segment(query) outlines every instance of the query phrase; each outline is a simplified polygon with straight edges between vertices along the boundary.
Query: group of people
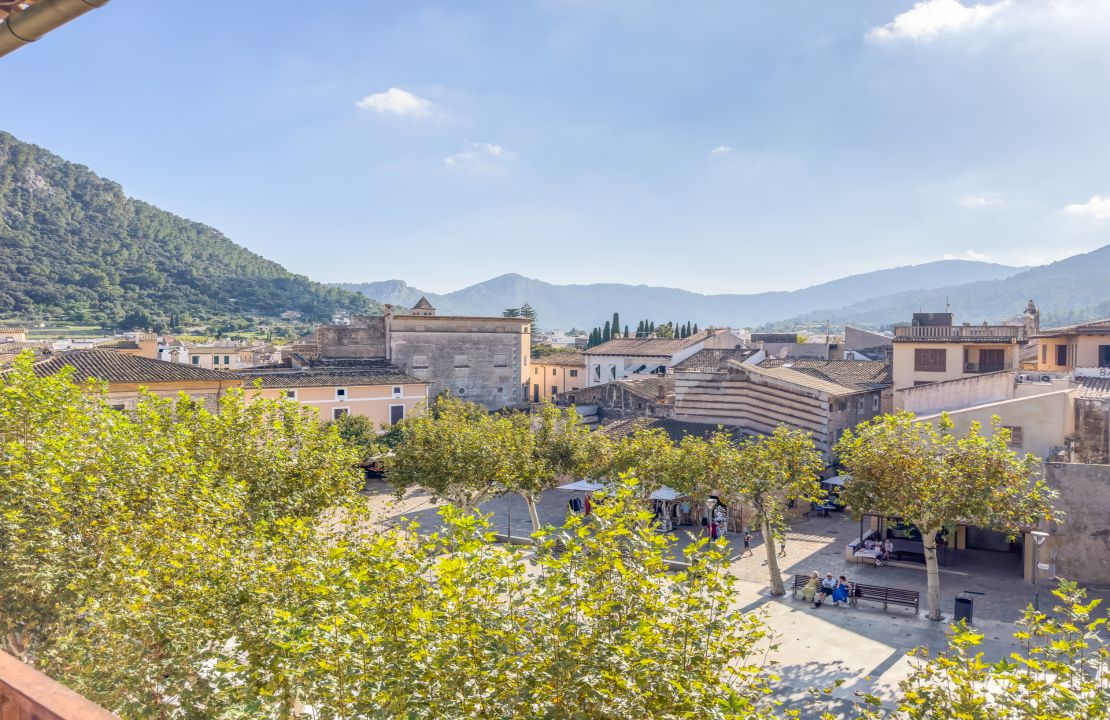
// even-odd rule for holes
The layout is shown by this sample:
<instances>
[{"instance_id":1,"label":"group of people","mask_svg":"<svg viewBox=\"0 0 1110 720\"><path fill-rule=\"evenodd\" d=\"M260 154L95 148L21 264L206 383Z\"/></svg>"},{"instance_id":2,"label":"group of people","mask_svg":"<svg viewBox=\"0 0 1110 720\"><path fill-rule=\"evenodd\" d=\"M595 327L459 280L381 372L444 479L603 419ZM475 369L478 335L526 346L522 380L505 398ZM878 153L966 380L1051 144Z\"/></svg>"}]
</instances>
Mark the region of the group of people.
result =
<instances>
[{"instance_id":1,"label":"group of people","mask_svg":"<svg viewBox=\"0 0 1110 720\"><path fill-rule=\"evenodd\" d=\"M573 513L581 513L585 516L589 516L591 514L593 507L593 500L591 494L586 494L583 499L571 498L568 502L569 510Z\"/></svg>"},{"instance_id":2,"label":"group of people","mask_svg":"<svg viewBox=\"0 0 1110 720\"><path fill-rule=\"evenodd\" d=\"M876 565L882 565L882 563L890 560L893 555L894 547L892 540L888 538L884 541L876 539L868 539L864 543L864 549L873 553L876 561Z\"/></svg>"},{"instance_id":3,"label":"group of people","mask_svg":"<svg viewBox=\"0 0 1110 720\"><path fill-rule=\"evenodd\" d=\"M844 574L835 579L831 572L826 574L822 579L818 571L813 571L809 580L803 589L803 598L807 601L812 601L815 607L819 607L827 600L831 600L835 606L849 602L851 591L851 586Z\"/></svg>"}]
</instances>

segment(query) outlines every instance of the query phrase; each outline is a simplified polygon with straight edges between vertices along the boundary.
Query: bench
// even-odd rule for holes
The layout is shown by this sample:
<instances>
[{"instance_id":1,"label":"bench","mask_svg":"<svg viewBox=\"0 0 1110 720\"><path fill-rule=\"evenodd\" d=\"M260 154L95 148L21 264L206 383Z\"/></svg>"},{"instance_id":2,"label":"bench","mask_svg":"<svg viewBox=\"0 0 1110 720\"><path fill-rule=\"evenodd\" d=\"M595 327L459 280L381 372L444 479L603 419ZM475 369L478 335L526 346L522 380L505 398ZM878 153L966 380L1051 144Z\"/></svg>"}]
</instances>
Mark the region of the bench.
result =
<instances>
[{"instance_id":1,"label":"bench","mask_svg":"<svg viewBox=\"0 0 1110 720\"><path fill-rule=\"evenodd\" d=\"M888 605L900 605L914 608L915 614L919 614L919 592L915 591L856 583L852 586L851 597L851 604L855 605L859 599L882 603L885 611Z\"/></svg>"},{"instance_id":2,"label":"bench","mask_svg":"<svg viewBox=\"0 0 1110 720\"><path fill-rule=\"evenodd\" d=\"M810 576L804 575L795 575L793 583L792 596L796 597L799 590L803 589L810 579Z\"/></svg>"}]
</instances>

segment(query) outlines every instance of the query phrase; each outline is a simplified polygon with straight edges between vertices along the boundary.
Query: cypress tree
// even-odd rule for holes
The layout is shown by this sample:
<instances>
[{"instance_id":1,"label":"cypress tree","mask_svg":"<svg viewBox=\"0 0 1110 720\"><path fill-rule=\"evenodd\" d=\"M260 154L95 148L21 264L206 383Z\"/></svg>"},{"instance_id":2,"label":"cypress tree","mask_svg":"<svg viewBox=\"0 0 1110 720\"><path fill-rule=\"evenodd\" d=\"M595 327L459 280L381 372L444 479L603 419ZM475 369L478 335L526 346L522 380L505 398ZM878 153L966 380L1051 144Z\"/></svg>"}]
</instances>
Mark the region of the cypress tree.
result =
<instances>
[{"instance_id":1,"label":"cypress tree","mask_svg":"<svg viewBox=\"0 0 1110 720\"><path fill-rule=\"evenodd\" d=\"M613 337L618 337L620 332L620 326L621 328L618 312L614 311L611 325Z\"/></svg>"},{"instance_id":2,"label":"cypress tree","mask_svg":"<svg viewBox=\"0 0 1110 720\"><path fill-rule=\"evenodd\" d=\"M629 329L628 324L624 326L623 336L626 338L630 337L629 333Z\"/></svg>"},{"instance_id":3,"label":"cypress tree","mask_svg":"<svg viewBox=\"0 0 1110 720\"><path fill-rule=\"evenodd\" d=\"M603 341L609 341L611 338L611 329L610 322L607 320L605 323L604 328L602 332L602 337Z\"/></svg>"},{"instance_id":4,"label":"cypress tree","mask_svg":"<svg viewBox=\"0 0 1110 720\"><path fill-rule=\"evenodd\" d=\"M696 334L699 332L699 329L697 324L695 323L693 326L693 333Z\"/></svg>"},{"instance_id":5,"label":"cypress tree","mask_svg":"<svg viewBox=\"0 0 1110 720\"><path fill-rule=\"evenodd\" d=\"M644 322L642 319L638 324L636 334L636 338L642 338L644 335Z\"/></svg>"},{"instance_id":6,"label":"cypress tree","mask_svg":"<svg viewBox=\"0 0 1110 720\"><path fill-rule=\"evenodd\" d=\"M653 321L651 321L648 330L649 335L651 334L655 334L656 330L656 329L655 325Z\"/></svg>"}]
</instances>

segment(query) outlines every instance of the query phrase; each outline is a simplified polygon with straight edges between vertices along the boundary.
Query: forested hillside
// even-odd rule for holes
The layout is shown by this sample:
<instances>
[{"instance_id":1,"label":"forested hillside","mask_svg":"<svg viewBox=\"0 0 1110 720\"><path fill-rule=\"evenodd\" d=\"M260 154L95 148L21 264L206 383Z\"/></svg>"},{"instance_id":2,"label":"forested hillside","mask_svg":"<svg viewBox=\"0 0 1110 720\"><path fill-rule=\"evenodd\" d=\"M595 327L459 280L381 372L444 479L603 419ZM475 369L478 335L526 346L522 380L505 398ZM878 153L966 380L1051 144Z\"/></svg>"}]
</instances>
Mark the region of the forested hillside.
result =
<instances>
[{"instance_id":1,"label":"forested hillside","mask_svg":"<svg viewBox=\"0 0 1110 720\"><path fill-rule=\"evenodd\" d=\"M101 178L89 170L0 131L0 315L15 315L97 322L115 326L143 326L153 319L181 318L183 322L247 315L274 317L287 310L301 311L307 319L326 320L337 308L363 312L375 304L361 295L308 280L238 245L214 229L127 197L118 184Z\"/></svg>"}]
</instances>

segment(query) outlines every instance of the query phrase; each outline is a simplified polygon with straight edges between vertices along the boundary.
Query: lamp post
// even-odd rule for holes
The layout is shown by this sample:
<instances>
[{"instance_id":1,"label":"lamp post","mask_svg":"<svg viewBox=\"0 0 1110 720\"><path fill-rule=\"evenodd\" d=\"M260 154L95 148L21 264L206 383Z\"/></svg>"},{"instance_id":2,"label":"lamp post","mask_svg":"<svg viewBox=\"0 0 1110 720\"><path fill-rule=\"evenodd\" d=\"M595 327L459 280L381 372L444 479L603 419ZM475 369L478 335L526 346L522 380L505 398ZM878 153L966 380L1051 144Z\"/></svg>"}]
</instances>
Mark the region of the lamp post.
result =
<instances>
[{"instance_id":1,"label":"lamp post","mask_svg":"<svg viewBox=\"0 0 1110 720\"><path fill-rule=\"evenodd\" d=\"M1039 588L1037 580L1040 568L1039 559L1039 550L1049 536L1049 534L1043 531L1031 531L1030 533L1034 539L1033 562L1033 582L1035 594L1034 603L1034 609L1039 612Z\"/></svg>"}]
</instances>

